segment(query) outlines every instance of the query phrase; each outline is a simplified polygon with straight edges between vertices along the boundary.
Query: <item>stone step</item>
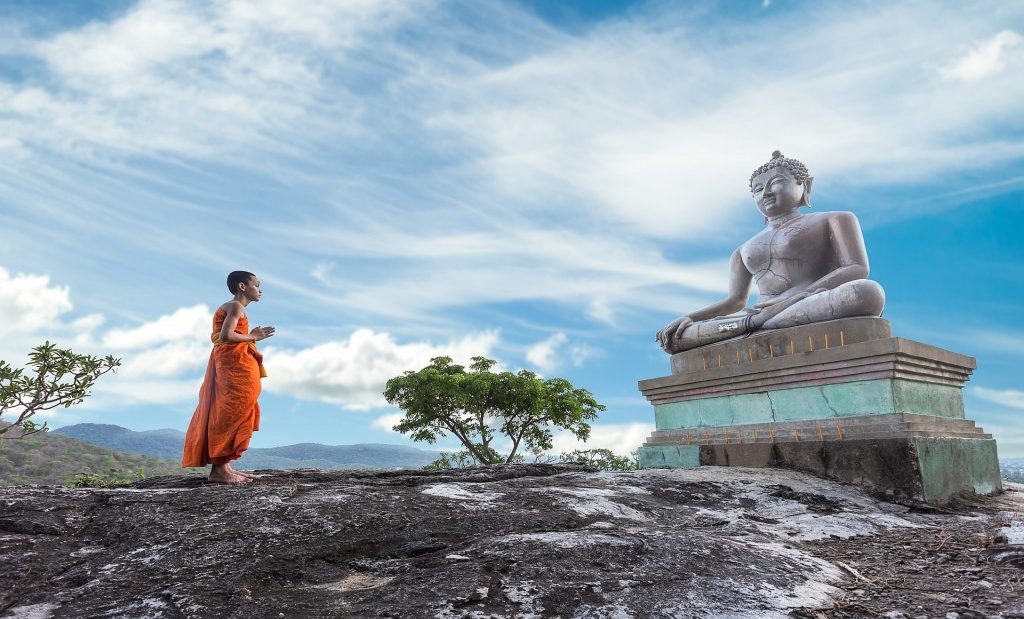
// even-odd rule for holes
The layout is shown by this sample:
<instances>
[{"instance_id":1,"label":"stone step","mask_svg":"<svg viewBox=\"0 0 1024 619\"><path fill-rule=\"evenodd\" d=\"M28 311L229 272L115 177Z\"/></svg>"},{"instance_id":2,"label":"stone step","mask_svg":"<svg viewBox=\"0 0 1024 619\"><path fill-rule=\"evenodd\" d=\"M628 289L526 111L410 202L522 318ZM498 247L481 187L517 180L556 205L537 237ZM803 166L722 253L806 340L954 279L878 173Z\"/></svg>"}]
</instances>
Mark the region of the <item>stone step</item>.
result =
<instances>
[{"instance_id":1,"label":"stone step","mask_svg":"<svg viewBox=\"0 0 1024 619\"><path fill-rule=\"evenodd\" d=\"M688 444L698 445L763 444L797 442L821 442L821 437L817 434L809 436L802 433L799 438L792 434L776 435L773 441L769 436L760 436L752 440L748 437L741 441L734 436L726 440L721 436L707 438L694 436L690 444L684 441L657 439L648 441L644 444L650 446ZM842 438L826 435L824 441L845 441L876 440L900 438L952 438L975 439L991 439L992 435L984 433L938 432L911 432L903 433L881 432L847 435Z\"/></svg>"},{"instance_id":2,"label":"stone step","mask_svg":"<svg viewBox=\"0 0 1024 619\"><path fill-rule=\"evenodd\" d=\"M884 416L851 417L852 423L841 421L837 424L818 420L705 428L678 429L657 431L649 436L645 445L754 443L786 442L798 440L865 440L885 438L926 437L974 438L985 439L992 438L970 420L945 418L923 415L890 415Z\"/></svg>"},{"instance_id":3,"label":"stone step","mask_svg":"<svg viewBox=\"0 0 1024 619\"><path fill-rule=\"evenodd\" d=\"M868 415L838 418L798 420L727 426L681 428L658 431L664 433L679 433L728 430L733 431L746 431L772 428L777 430L800 429L807 427L817 428L818 423L826 428L833 428L838 426L844 429L870 425L885 424L896 426L902 426L908 423L923 424L929 427L962 428L966 424L970 427L974 427L975 422L971 420L925 415L898 414L894 415Z\"/></svg>"},{"instance_id":4,"label":"stone step","mask_svg":"<svg viewBox=\"0 0 1024 619\"><path fill-rule=\"evenodd\" d=\"M921 415L910 415L904 414L904 422L910 424L923 424L935 427L963 427L968 426L975 427L975 420Z\"/></svg>"},{"instance_id":5,"label":"stone step","mask_svg":"<svg viewBox=\"0 0 1024 619\"><path fill-rule=\"evenodd\" d=\"M981 429L974 425L967 425L967 424L960 426L942 425L923 423L908 423L904 426L910 430L933 431L955 431L964 432L981 431Z\"/></svg>"}]
</instances>

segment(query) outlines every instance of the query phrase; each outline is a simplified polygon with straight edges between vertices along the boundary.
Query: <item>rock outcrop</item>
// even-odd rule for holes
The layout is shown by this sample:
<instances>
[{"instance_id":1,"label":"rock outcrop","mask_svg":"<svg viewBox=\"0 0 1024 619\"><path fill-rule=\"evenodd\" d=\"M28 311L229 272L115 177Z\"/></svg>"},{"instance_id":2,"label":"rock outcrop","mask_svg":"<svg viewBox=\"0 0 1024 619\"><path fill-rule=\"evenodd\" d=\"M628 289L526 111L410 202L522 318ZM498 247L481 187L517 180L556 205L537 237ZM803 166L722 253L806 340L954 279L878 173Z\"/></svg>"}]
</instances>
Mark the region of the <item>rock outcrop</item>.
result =
<instances>
[{"instance_id":1,"label":"rock outcrop","mask_svg":"<svg viewBox=\"0 0 1024 619\"><path fill-rule=\"evenodd\" d=\"M729 468L600 473L565 465L516 465L441 472L360 473L356 472L272 471L243 488L206 484L201 477L157 477L123 489L80 490L49 486L0 487L0 614L9 617L549 617L874 616L888 611L891 616L1024 616L1020 585L1024 556L1008 528L1010 513L1024 509L1020 488L950 511L882 503L854 488L791 471Z\"/></svg>"}]
</instances>

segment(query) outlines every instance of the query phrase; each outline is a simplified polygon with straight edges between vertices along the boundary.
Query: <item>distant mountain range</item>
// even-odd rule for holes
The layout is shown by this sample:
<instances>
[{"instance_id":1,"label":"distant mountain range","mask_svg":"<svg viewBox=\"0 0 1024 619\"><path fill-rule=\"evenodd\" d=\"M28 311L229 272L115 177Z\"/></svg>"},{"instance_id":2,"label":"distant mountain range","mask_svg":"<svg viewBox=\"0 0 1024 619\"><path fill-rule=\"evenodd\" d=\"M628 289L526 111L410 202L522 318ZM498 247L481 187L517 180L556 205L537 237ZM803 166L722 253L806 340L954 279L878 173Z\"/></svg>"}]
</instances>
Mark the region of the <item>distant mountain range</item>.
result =
<instances>
[{"instance_id":1,"label":"distant mountain range","mask_svg":"<svg viewBox=\"0 0 1024 619\"><path fill-rule=\"evenodd\" d=\"M1009 458L1000 460L1000 466L1003 478L1019 483L1024 483L1024 458Z\"/></svg>"},{"instance_id":2,"label":"distant mountain range","mask_svg":"<svg viewBox=\"0 0 1024 619\"><path fill-rule=\"evenodd\" d=\"M50 430L50 434L58 434L67 436L113 450L144 455L155 458L180 462L185 434L179 430L165 429L137 432L116 425L104 424L83 423Z\"/></svg>"},{"instance_id":3,"label":"distant mountain range","mask_svg":"<svg viewBox=\"0 0 1024 619\"><path fill-rule=\"evenodd\" d=\"M316 443L304 443L280 447L249 449L240 460L232 464L237 468L250 470L271 468L278 469L312 468L327 469L352 469L365 468L378 469L419 468L437 459L440 453L402 445L382 444L325 445ZM116 425L84 423L55 429L51 433L64 435L109 449L175 461L180 460L185 434L179 430L167 429L144 431L134 431Z\"/></svg>"},{"instance_id":4,"label":"distant mountain range","mask_svg":"<svg viewBox=\"0 0 1024 619\"><path fill-rule=\"evenodd\" d=\"M124 477L141 473L146 477L184 473L178 463L137 454L114 451L67 436L49 432L45 432L21 438L5 438L0 444L0 485L41 484L68 484L74 482L77 476L87 475Z\"/></svg>"},{"instance_id":5,"label":"distant mountain range","mask_svg":"<svg viewBox=\"0 0 1024 619\"><path fill-rule=\"evenodd\" d=\"M239 469L286 469L307 468L330 469L356 469L361 468L378 469L419 468L433 461L439 456L438 452L417 449L409 446L386 444L360 444L331 446L315 443L303 443L281 447L249 449L235 465ZM137 432L116 425L83 423L64 427L46 433L69 437L97 446L116 451L142 455L167 461L179 463L185 434L179 430L165 429ZM1003 478L1024 483L1024 458L1000 459ZM146 463L156 471L157 463ZM0 474L5 466L0 461ZM132 466L138 467L138 463L133 462Z\"/></svg>"}]
</instances>

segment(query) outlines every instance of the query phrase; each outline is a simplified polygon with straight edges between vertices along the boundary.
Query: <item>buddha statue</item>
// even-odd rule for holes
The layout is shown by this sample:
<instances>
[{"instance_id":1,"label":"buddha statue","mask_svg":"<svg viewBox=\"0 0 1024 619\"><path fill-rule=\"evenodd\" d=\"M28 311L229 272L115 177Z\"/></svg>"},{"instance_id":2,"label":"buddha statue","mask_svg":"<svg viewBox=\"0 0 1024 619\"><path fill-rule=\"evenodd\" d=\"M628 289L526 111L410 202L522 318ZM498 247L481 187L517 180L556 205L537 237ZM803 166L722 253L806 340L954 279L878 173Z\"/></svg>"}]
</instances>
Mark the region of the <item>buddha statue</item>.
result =
<instances>
[{"instance_id":1,"label":"buddha statue","mask_svg":"<svg viewBox=\"0 0 1024 619\"><path fill-rule=\"evenodd\" d=\"M870 267L858 219L850 212L800 213L800 207L809 207L813 179L804 164L775 151L769 161L755 170L750 179L750 187L755 203L765 219L765 228L736 249L731 257L728 296L721 301L679 317L657 333L657 339L666 352L671 354L742 336L760 330L777 329L847 317L880 316L884 305L884 291L880 285L867 279ZM756 283L759 294L757 303L751 308L746 307L752 282Z\"/></svg>"}]
</instances>

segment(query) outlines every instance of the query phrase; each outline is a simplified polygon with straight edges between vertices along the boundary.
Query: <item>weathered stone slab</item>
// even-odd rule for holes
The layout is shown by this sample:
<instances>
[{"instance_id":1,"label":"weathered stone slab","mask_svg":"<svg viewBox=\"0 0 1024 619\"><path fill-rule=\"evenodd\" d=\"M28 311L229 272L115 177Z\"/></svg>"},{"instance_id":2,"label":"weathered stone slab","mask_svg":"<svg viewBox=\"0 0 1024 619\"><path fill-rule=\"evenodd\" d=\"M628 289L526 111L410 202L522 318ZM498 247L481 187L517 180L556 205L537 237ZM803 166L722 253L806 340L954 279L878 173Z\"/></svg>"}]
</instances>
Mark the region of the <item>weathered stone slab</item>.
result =
<instances>
[{"instance_id":1,"label":"weathered stone slab","mask_svg":"<svg viewBox=\"0 0 1024 619\"><path fill-rule=\"evenodd\" d=\"M697 468L700 464L700 447L695 445L670 444L672 445L651 445L642 447L638 455L640 468L646 469L655 468Z\"/></svg>"},{"instance_id":2,"label":"weathered stone slab","mask_svg":"<svg viewBox=\"0 0 1024 619\"><path fill-rule=\"evenodd\" d=\"M931 437L895 437L865 440L793 441L770 443L737 443L700 446L700 461L702 465L761 467L785 467L814 473L824 477L855 484L891 500L942 505L959 496L973 494L993 494L1002 490L998 466L995 440L988 439L941 438Z\"/></svg>"},{"instance_id":3,"label":"weathered stone slab","mask_svg":"<svg viewBox=\"0 0 1024 619\"><path fill-rule=\"evenodd\" d=\"M967 440L944 437L929 437L915 439L918 466L923 480L923 498L930 503L944 503L950 497L969 489L975 493L987 495L1002 491L995 440Z\"/></svg>"},{"instance_id":4,"label":"weathered stone slab","mask_svg":"<svg viewBox=\"0 0 1024 619\"><path fill-rule=\"evenodd\" d=\"M810 442L838 440L858 440L870 438L902 438L918 436L991 439L992 437L970 420L911 414L862 416L828 420L806 420L698 428L686 428L654 431L643 446L694 445L794 442Z\"/></svg>"}]
</instances>

